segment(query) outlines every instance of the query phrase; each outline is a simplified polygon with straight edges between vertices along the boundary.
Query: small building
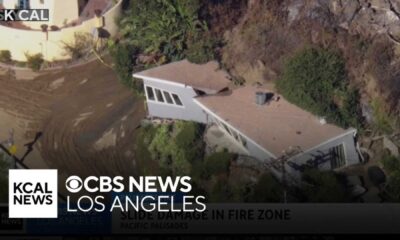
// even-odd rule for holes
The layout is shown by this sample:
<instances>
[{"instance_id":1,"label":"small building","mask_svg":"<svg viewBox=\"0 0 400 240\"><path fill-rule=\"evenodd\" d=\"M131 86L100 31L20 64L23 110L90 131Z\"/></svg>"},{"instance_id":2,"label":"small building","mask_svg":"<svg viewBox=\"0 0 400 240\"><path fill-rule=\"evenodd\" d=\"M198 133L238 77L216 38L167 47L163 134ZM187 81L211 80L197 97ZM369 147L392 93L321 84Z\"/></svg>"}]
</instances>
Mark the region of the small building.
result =
<instances>
[{"instance_id":1,"label":"small building","mask_svg":"<svg viewBox=\"0 0 400 240\"><path fill-rule=\"evenodd\" d=\"M0 9L47 9L49 12L48 21L0 21L0 50L9 50L13 60L20 61L26 61L26 55L42 54L43 58L48 61L65 60L71 58L65 52L63 48L65 43L72 44L75 40L75 34L84 34L93 37L94 41L100 37L108 36L114 36L118 31L118 27L116 23L116 18L120 16L122 12L122 0L55 0L0 0Z\"/></svg>"},{"instance_id":2,"label":"small building","mask_svg":"<svg viewBox=\"0 0 400 240\"><path fill-rule=\"evenodd\" d=\"M355 140L356 129L344 129L328 123L324 120L294 105L272 91L263 87L257 87L249 86L233 88L229 88L231 82L229 76L225 71L221 70L216 62L199 65L183 60L134 74L134 77L143 79L147 101L149 117L188 120L195 121L200 123L217 125L224 133L248 155L269 164L271 171L278 177L282 177L282 169L277 162L285 166L285 172L296 178L300 177L306 167L313 167L323 170L337 169L360 162Z\"/></svg>"}]
</instances>

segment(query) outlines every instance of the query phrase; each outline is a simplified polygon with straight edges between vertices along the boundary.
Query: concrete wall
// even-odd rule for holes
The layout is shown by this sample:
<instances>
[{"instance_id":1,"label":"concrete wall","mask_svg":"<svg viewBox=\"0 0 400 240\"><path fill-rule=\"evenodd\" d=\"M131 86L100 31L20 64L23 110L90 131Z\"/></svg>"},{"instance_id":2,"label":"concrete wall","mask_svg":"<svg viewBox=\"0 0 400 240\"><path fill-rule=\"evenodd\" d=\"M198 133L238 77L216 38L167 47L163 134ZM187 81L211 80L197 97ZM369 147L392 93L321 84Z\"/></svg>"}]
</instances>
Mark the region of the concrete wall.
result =
<instances>
[{"instance_id":1,"label":"concrete wall","mask_svg":"<svg viewBox=\"0 0 400 240\"><path fill-rule=\"evenodd\" d=\"M73 42L74 40L75 33L87 33L92 34L93 30L99 21L95 18L85 21L77 26L64 28L58 31L50 31L46 33L39 30L27 30L12 28L0 25L0 50L10 50L13 59L19 61L26 61L25 53L32 54L41 53L47 61L62 60L68 59L70 57L64 53L63 42ZM122 1L120 1L103 15L105 24L104 28L113 36L118 32L118 28L115 22L116 17L122 13Z\"/></svg>"},{"instance_id":2,"label":"concrete wall","mask_svg":"<svg viewBox=\"0 0 400 240\"><path fill-rule=\"evenodd\" d=\"M166 103L159 103L151 100L147 100L148 111L150 117L154 117L176 119L192 121L203 123L207 122L206 114L198 105L194 103L193 98L196 94L192 87L186 86L182 84L170 83L163 81L145 78L143 80L145 86L149 86L177 94L181 100L184 106L171 105Z\"/></svg>"}]
</instances>

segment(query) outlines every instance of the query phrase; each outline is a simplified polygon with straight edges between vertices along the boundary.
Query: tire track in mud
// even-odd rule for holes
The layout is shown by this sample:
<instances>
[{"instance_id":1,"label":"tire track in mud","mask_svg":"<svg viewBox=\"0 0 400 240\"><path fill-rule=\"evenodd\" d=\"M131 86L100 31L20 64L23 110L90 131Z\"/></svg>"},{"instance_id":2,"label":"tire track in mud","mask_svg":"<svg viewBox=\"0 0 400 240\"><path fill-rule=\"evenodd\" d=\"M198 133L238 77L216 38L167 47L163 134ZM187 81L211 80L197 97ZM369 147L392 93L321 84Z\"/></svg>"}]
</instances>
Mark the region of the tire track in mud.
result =
<instances>
[{"instance_id":1,"label":"tire track in mud","mask_svg":"<svg viewBox=\"0 0 400 240\"><path fill-rule=\"evenodd\" d=\"M135 129L145 114L142 100L134 97L131 91L122 86L117 80L113 71L96 62L93 62L76 68L44 74L32 80L26 81L20 81L4 76L0 76L0 110L15 118L15 124L24 129L26 140L30 139L38 132L43 132L43 136L35 147L40 150L41 156L49 167L58 169L62 173L69 175L121 175L126 176L135 174L133 153L134 147ZM1 123L0 118L0 127L4 127ZM103 146L97 142L101 142Z\"/></svg>"}]
</instances>

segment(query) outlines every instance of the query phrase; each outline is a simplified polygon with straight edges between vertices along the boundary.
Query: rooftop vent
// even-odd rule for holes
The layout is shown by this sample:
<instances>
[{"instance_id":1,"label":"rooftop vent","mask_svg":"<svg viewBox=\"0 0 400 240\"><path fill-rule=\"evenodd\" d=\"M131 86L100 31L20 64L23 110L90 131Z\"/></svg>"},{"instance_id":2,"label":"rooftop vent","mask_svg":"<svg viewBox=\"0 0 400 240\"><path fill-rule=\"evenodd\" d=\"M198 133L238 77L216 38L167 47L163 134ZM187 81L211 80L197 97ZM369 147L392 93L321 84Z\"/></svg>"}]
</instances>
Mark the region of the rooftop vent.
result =
<instances>
[{"instance_id":1,"label":"rooftop vent","mask_svg":"<svg viewBox=\"0 0 400 240\"><path fill-rule=\"evenodd\" d=\"M267 103L274 98L274 94L272 93L259 92L261 91L257 92L256 93L256 104L259 105L263 105Z\"/></svg>"}]
</instances>

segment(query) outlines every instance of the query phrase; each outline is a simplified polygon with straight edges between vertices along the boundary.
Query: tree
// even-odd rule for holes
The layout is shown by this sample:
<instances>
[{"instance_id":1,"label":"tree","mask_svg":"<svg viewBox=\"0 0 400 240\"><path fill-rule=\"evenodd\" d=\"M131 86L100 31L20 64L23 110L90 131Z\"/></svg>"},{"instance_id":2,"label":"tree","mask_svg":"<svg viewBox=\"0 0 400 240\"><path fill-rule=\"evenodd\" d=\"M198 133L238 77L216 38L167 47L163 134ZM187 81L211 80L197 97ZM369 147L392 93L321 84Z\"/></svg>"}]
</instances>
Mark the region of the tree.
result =
<instances>
[{"instance_id":1,"label":"tree","mask_svg":"<svg viewBox=\"0 0 400 240\"><path fill-rule=\"evenodd\" d=\"M357 126L359 122L360 110L358 102L358 95L357 91L349 87L344 61L340 55L334 52L328 50L313 48L306 48L299 52L287 62L284 68L282 76L277 83L277 87L281 94L289 101L317 115L327 117L327 119L344 127L353 126Z\"/></svg>"}]
</instances>

